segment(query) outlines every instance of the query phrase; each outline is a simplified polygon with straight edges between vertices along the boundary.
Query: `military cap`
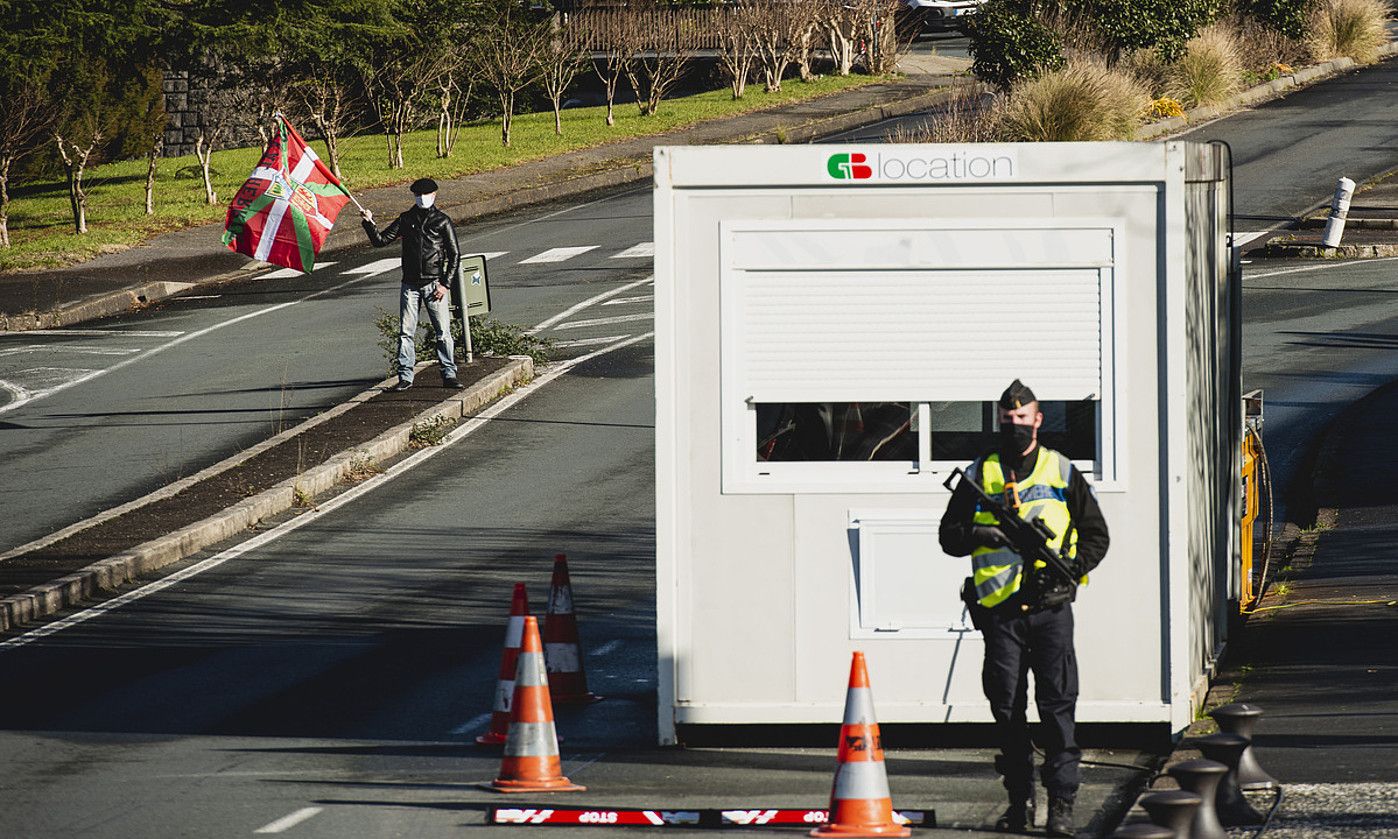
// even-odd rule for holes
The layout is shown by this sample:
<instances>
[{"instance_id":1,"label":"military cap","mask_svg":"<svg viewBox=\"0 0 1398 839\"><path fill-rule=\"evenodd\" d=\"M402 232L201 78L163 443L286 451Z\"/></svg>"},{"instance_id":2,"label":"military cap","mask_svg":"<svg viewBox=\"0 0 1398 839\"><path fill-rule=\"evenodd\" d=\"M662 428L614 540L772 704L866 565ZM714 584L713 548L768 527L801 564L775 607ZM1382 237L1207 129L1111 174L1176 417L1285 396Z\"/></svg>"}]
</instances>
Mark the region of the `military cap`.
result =
<instances>
[{"instance_id":1,"label":"military cap","mask_svg":"<svg viewBox=\"0 0 1398 839\"><path fill-rule=\"evenodd\" d=\"M1022 383L1019 379L1015 379L1005 390L1000 397L998 404L1000 408L1008 410L1015 410L1038 400L1031 389Z\"/></svg>"},{"instance_id":2,"label":"military cap","mask_svg":"<svg viewBox=\"0 0 1398 839\"><path fill-rule=\"evenodd\" d=\"M434 193L438 191L438 184L432 178L422 178L413 182L408 189L415 195L424 195Z\"/></svg>"}]
</instances>

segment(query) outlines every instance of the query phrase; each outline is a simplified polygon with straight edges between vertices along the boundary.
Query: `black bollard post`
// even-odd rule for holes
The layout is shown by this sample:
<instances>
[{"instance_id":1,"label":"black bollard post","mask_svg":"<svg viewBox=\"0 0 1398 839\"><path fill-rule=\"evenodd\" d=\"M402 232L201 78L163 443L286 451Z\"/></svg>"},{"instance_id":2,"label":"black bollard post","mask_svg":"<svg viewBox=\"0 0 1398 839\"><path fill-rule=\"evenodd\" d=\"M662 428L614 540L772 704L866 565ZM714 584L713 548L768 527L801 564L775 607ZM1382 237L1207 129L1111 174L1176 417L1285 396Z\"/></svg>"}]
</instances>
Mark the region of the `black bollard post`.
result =
<instances>
[{"instance_id":1,"label":"black bollard post","mask_svg":"<svg viewBox=\"0 0 1398 839\"><path fill-rule=\"evenodd\" d=\"M1194 741L1205 758L1223 763L1229 770L1220 782L1217 794L1217 806L1220 823L1227 827L1261 824L1265 818L1253 808L1239 789L1236 776L1239 758L1248 745L1248 741L1241 736L1228 734L1213 734Z\"/></svg>"},{"instance_id":2,"label":"black bollard post","mask_svg":"<svg viewBox=\"0 0 1398 839\"><path fill-rule=\"evenodd\" d=\"M1198 794L1202 804L1196 809L1191 826L1191 839L1227 839L1227 834L1220 823L1216 806L1216 794L1220 783L1228 771L1228 766L1215 761L1196 759L1182 762L1166 770L1179 784L1182 789Z\"/></svg>"},{"instance_id":3,"label":"black bollard post","mask_svg":"<svg viewBox=\"0 0 1398 839\"><path fill-rule=\"evenodd\" d=\"M1149 823L1137 823L1120 827L1117 831L1112 834L1112 839L1175 839L1176 834L1169 828Z\"/></svg>"},{"instance_id":4,"label":"black bollard post","mask_svg":"<svg viewBox=\"0 0 1398 839\"><path fill-rule=\"evenodd\" d=\"M1237 783L1242 790L1265 790L1279 788L1279 782L1264 770L1256 758L1252 743L1254 729L1264 712L1259 706L1246 703L1233 703L1213 710L1210 715L1218 725L1221 732L1241 736L1249 742L1240 759L1237 771Z\"/></svg>"},{"instance_id":5,"label":"black bollard post","mask_svg":"<svg viewBox=\"0 0 1398 839\"><path fill-rule=\"evenodd\" d=\"M1149 794L1143 797L1140 802L1154 824L1171 830L1176 839L1191 839L1190 830L1194 815L1201 802L1201 798L1198 794L1182 790L1168 790Z\"/></svg>"}]
</instances>

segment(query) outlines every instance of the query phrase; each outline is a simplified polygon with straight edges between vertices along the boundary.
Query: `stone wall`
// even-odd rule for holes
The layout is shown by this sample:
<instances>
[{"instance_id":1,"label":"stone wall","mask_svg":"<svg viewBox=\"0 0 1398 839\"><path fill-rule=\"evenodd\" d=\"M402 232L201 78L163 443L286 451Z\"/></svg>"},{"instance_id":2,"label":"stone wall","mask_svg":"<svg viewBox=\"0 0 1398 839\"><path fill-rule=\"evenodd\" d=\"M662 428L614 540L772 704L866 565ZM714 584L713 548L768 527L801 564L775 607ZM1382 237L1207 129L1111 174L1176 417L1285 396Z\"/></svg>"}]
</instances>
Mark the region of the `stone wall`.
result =
<instances>
[{"instance_id":1,"label":"stone wall","mask_svg":"<svg viewBox=\"0 0 1398 839\"><path fill-rule=\"evenodd\" d=\"M187 72L166 71L163 81L165 108L169 119L164 136L163 156L168 157L193 155L201 126L206 124L211 106L220 108L222 113L232 113L238 115L223 133L217 146L223 148L261 145L262 140L257 130L258 115L252 109L243 107L236 92L214 89L205 79L191 79Z\"/></svg>"}]
</instances>

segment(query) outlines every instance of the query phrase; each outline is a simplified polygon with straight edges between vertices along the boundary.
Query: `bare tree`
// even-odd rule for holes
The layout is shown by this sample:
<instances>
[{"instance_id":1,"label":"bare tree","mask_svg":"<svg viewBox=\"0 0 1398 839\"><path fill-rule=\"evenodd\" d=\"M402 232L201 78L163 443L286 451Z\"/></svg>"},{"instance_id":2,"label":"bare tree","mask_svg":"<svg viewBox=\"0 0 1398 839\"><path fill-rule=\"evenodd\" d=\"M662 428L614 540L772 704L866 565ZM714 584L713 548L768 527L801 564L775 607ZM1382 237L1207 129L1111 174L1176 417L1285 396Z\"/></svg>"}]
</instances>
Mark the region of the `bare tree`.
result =
<instances>
[{"instance_id":1,"label":"bare tree","mask_svg":"<svg viewBox=\"0 0 1398 839\"><path fill-rule=\"evenodd\" d=\"M515 103L518 93L538 79L541 69L541 59L550 38L548 22L533 22L510 0L495 0L494 14L486 24L477 44L474 60L483 81L495 92L500 106L502 146L510 146Z\"/></svg>"},{"instance_id":2,"label":"bare tree","mask_svg":"<svg viewBox=\"0 0 1398 839\"><path fill-rule=\"evenodd\" d=\"M745 18L753 12L750 4L717 7L714 12L717 18L715 27L719 41L718 60L723 73L729 81L733 99L742 99L755 62L755 49L754 28Z\"/></svg>"},{"instance_id":3,"label":"bare tree","mask_svg":"<svg viewBox=\"0 0 1398 839\"><path fill-rule=\"evenodd\" d=\"M691 10L679 9L655 0L638 0L629 9L636 29L638 49L623 66L628 80L636 94L638 107L642 117L655 114L664 96L679 79L694 54L697 42L697 22Z\"/></svg>"},{"instance_id":4,"label":"bare tree","mask_svg":"<svg viewBox=\"0 0 1398 839\"><path fill-rule=\"evenodd\" d=\"M581 37L590 48L601 53L601 61L594 63L594 69L603 85L607 104L606 125L615 125L614 105L617 90L629 64L641 48L641 32L634 10L629 7L587 9L574 18L581 32Z\"/></svg>"},{"instance_id":5,"label":"bare tree","mask_svg":"<svg viewBox=\"0 0 1398 839\"><path fill-rule=\"evenodd\" d=\"M742 18L750 26L764 80L764 89L768 92L779 91L787 68L797 60L803 35L815 24L809 3L786 0L739 0L737 5L747 7L747 13Z\"/></svg>"},{"instance_id":6,"label":"bare tree","mask_svg":"<svg viewBox=\"0 0 1398 839\"><path fill-rule=\"evenodd\" d=\"M212 154L225 133L225 127L221 122L211 118L206 114L199 128L196 138L195 151L200 167L206 203L211 205L218 204L218 196L212 184L211 165Z\"/></svg>"},{"instance_id":7,"label":"bare tree","mask_svg":"<svg viewBox=\"0 0 1398 839\"><path fill-rule=\"evenodd\" d=\"M858 52L857 47L861 32L860 22L861 18L858 8L842 0L819 0L817 12L837 75L850 76Z\"/></svg>"},{"instance_id":8,"label":"bare tree","mask_svg":"<svg viewBox=\"0 0 1398 839\"><path fill-rule=\"evenodd\" d=\"M80 142L73 142L60 131L53 134L65 172L76 234L88 233L86 221L87 197L83 184L84 171L92 160L94 153L102 143L103 135L100 129L91 129L82 133Z\"/></svg>"},{"instance_id":9,"label":"bare tree","mask_svg":"<svg viewBox=\"0 0 1398 839\"><path fill-rule=\"evenodd\" d=\"M450 158L461 126L465 121L471 98L474 92L475 78L463 62L445 68L438 79L438 116L436 138L436 152L438 158ZM465 90L460 86L463 78L467 80Z\"/></svg>"},{"instance_id":10,"label":"bare tree","mask_svg":"<svg viewBox=\"0 0 1398 839\"><path fill-rule=\"evenodd\" d=\"M902 4L901 0L855 0L854 4L860 17L861 37L865 45L864 62L870 75L885 75L893 72L901 56L910 44L900 36L896 20L898 12Z\"/></svg>"},{"instance_id":11,"label":"bare tree","mask_svg":"<svg viewBox=\"0 0 1398 839\"><path fill-rule=\"evenodd\" d=\"M339 140L352 124L362 106L362 101L355 94L351 85L344 79L332 74L326 74L303 80L292 85L300 111L307 117L326 146L326 163L337 178L341 177L340 165Z\"/></svg>"},{"instance_id":12,"label":"bare tree","mask_svg":"<svg viewBox=\"0 0 1398 839\"><path fill-rule=\"evenodd\" d=\"M589 54L584 33L577 28L564 26L560 14L551 16L549 37L541 55L541 80L546 94L553 108L555 135L562 136L561 113L563 96L589 60Z\"/></svg>"},{"instance_id":13,"label":"bare tree","mask_svg":"<svg viewBox=\"0 0 1398 839\"><path fill-rule=\"evenodd\" d=\"M48 105L41 84L10 80L17 83L10 87L9 95L0 100L0 246L8 249L11 245L8 230L8 212L10 204L9 184L12 166L20 158L44 142L45 134L54 119L53 109Z\"/></svg>"},{"instance_id":14,"label":"bare tree","mask_svg":"<svg viewBox=\"0 0 1398 839\"><path fill-rule=\"evenodd\" d=\"M153 215L155 211L153 197L158 164L164 145L163 132L155 134L147 152L147 173L144 191L146 215Z\"/></svg>"}]
</instances>

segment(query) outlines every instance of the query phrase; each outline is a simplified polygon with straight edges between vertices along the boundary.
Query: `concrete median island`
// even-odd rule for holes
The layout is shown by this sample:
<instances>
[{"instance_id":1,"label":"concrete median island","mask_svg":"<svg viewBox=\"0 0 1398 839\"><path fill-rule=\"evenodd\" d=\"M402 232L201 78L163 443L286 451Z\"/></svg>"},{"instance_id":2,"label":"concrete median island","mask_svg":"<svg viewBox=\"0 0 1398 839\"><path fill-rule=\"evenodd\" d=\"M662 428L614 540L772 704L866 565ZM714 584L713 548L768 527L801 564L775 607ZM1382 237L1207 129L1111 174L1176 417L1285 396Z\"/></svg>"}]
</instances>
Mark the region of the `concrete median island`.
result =
<instances>
[{"instance_id":1,"label":"concrete median island","mask_svg":"<svg viewBox=\"0 0 1398 839\"><path fill-rule=\"evenodd\" d=\"M406 392L388 392L385 387L396 379L386 380L349 401L175 484L0 555L0 631L9 630L79 604L103 591L110 591L259 525L263 520L296 508L312 508L316 497L346 483L355 483L381 471L381 465L410 448L435 444L453 424L534 378L534 365L528 357L482 358L458 371L465 390L444 390L430 384L436 375L429 370L418 377L421 384Z\"/></svg>"}]
</instances>

